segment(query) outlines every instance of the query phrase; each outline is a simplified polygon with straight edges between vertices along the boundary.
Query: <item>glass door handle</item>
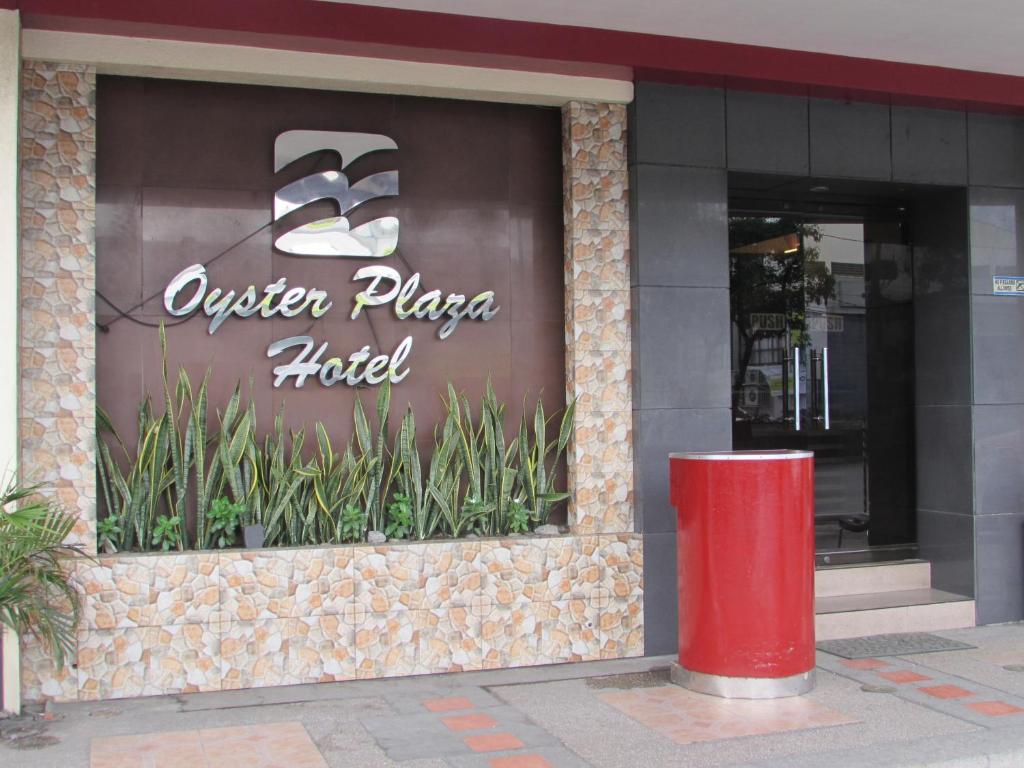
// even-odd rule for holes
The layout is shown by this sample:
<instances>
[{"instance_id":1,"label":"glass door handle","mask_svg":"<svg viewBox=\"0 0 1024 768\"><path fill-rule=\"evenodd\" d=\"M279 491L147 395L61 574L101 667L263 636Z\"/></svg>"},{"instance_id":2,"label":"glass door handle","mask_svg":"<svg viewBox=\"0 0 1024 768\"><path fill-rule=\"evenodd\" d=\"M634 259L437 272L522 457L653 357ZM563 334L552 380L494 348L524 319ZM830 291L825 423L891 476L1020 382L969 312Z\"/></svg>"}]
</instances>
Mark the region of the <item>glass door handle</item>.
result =
<instances>
[{"instance_id":1,"label":"glass door handle","mask_svg":"<svg viewBox=\"0 0 1024 768\"><path fill-rule=\"evenodd\" d=\"M807 354L808 390L808 403L809 419L813 426L822 421L821 410L821 398L819 368L821 361L821 353L815 353L813 349L808 349Z\"/></svg>"},{"instance_id":2,"label":"glass door handle","mask_svg":"<svg viewBox=\"0 0 1024 768\"><path fill-rule=\"evenodd\" d=\"M784 354L782 368L782 411L783 423L789 424L790 419L790 387L789 374L791 358Z\"/></svg>"},{"instance_id":3,"label":"glass door handle","mask_svg":"<svg viewBox=\"0 0 1024 768\"><path fill-rule=\"evenodd\" d=\"M800 431L801 427L800 379L800 347L794 346L793 365L794 395L794 417L795 431Z\"/></svg>"},{"instance_id":4,"label":"glass door handle","mask_svg":"<svg viewBox=\"0 0 1024 768\"><path fill-rule=\"evenodd\" d=\"M823 389L824 423L824 430L830 430L830 411L829 380L828 357L828 348L823 346L822 353L822 367Z\"/></svg>"}]
</instances>

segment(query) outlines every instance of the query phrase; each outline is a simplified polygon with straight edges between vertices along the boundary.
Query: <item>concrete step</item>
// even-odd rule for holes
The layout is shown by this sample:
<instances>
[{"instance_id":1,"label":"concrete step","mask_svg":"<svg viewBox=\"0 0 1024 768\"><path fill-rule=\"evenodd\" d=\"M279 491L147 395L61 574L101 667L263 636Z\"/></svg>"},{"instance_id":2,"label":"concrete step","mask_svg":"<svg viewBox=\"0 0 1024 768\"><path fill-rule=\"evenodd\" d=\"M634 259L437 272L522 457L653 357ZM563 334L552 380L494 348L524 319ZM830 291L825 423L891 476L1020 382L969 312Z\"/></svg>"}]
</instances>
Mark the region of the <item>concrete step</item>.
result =
<instances>
[{"instance_id":1,"label":"concrete step","mask_svg":"<svg viewBox=\"0 0 1024 768\"><path fill-rule=\"evenodd\" d=\"M819 598L835 597L849 595L863 595L931 588L930 563L920 560L907 560L889 563L871 563L860 565L819 566L815 575L815 595Z\"/></svg>"},{"instance_id":2,"label":"concrete step","mask_svg":"<svg viewBox=\"0 0 1024 768\"><path fill-rule=\"evenodd\" d=\"M866 594L819 597L816 601L816 637L818 641L889 633L922 632L970 627L975 626L975 604L973 599L947 592L926 588Z\"/></svg>"}]
</instances>

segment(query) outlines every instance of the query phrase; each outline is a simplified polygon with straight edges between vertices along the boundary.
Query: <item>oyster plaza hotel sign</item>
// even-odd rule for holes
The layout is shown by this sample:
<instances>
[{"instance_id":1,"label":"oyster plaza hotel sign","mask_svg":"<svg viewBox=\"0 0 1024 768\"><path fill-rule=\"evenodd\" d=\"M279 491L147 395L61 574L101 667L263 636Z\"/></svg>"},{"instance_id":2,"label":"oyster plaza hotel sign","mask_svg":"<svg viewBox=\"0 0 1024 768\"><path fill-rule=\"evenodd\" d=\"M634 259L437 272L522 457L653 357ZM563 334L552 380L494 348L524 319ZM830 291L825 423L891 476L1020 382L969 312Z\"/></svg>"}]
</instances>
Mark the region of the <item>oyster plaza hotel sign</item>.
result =
<instances>
[{"instance_id":1,"label":"oyster plaza hotel sign","mask_svg":"<svg viewBox=\"0 0 1024 768\"><path fill-rule=\"evenodd\" d=\"M350 184L344 170L364 154L398 149L394 140L379 134L296 130L280 133L274 144L275 173L301 157L328 149L340 157L340 168L306 176L277 190L274 200L274 222L310 203L324 199L336 201L340 215L303 224L277 237L274 249L296 257L347 260L373 260L393 255L399 242L399 221L395 216L380 217L351 229L347 214L367 201L398 195L398 171L377 172ZM185 317L201 311L209 318L208 332L213 335L228 317L248 318L293 317L306 313L315 320L333 309L335 300L322 288L290 286L284 277L262 288L252 284L240 291L211 286L205 264L192 264L173 278L164 290L164 307L172 316ZM420 272L406 277L389 265L371 264L357 268L350 280L360 285L347 312L352 320L379 307L390 307L398 319L428 320L438 323L437 336L442 340L449 338L462 320L488 321L498 312L493 290L472 295L420 289ZM287 360L273 368L275 388L290 382L301 388L311 376L325 386L394 383L402 381L409 373L414 339L406 335L390 353L364 346L344 357L334 356L327 343L307 334L278 339L267 346L267 357Z\"/></svg>"}]
</instances>

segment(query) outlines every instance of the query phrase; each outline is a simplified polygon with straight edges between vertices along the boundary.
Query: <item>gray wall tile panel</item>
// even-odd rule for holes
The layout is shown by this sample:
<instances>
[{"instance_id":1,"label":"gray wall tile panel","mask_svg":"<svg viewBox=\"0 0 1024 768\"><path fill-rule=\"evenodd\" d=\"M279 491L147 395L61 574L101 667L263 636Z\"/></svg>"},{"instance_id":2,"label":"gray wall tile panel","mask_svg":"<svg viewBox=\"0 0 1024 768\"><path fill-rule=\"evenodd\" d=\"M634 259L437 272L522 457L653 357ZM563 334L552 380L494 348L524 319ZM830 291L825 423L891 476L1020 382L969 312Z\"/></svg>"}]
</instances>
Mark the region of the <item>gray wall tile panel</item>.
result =
<instances>
[{"instance_id":1,"label":"gray wall tile panel","mask_svg":"<svg viewBox=\"0 0 1024 768\"><path fill-rule=\"evenodd\" d=\"M678 588L676 564L676 533L644 534L644 638L645 654L649 656L676 653L678 649Z\"/></svg>"},{"instance_id":2,"label":"gray wall tile panel","mask_svg":"<svg viewBox=\"0 0 1024 768\"><path fill-rule=\"evenodd\" d=\"M1024 403L1024 299L1014 297L974 295L972 300L974 403L979 404L1013 404Z\"/></svg>"},{"instance_id":3,"label":"gray wall tile panel","mask_svg":"<svg viewBox=\"0 0 1024 768\"><path fill-rule=\"evenodd\" d=\"M969 194L972 292L981 295L991 295L993 287L992 278L996 276L1024 276L1024 190L987 187L972 187Z\"/></svg>"},{"instance_id":4,"label":"gray wall tile panel","mask_svg":"<svg viewBox=\"0 0 1024 768\"><path fill-rule=\"evenodd\" d=\"M1024 513L1002 515L984 515L975 517L977 554L976 570L977 588L976 598L978 624L1018 621L1024 618Z\"/></svg>"},{"instance_id":5,"label":"gray wall tile panel","mask_svg":"<svg viewBox=\"0 0 1024 768\"><path fill-rule=\"evenodd\" d=\"M933 588L969 596L974 596L974 528L975 518L971 515L952 514L927 510L918 510L917 517L919 551L920 557L931 562L931 575Z\"/></svg>"},{"instance_id":6,"label":"gray wall tile panel","mask_svg":"<svg viewBox=\"0 0 1024 768\"><path fill-rule=\"evenodd\" d=\"M639 410L685 408L730 408L729 292L727 288L639 287L632 290L632 297L636 307L634 333L638 361L635 377L634 408Z\"/></svg>"},{"instance_id":7,"label":"gray wall tile panel","mask_svg":"<svg viewBox=\"0 0 1024 768\"><path fill-rule=\"evenodd\" d=\"M674 452L731 450L731 410L727 408L711 409L681 409L634 411L634 431L636 451L634 484L635 490L637 529L644 532L674 532L676 528L676 513L669 500L669 454Z\"/></svg>"},{"instance_id":8,"label":"gray wall tile panel","mask_svg":"<svg viewBox=\"0 0 1024 768\"><path fill-rule=\"evenodd\" d=\"M819 99L811 99L809 105L810 141L810 171L813 176L890 180L892 176L889 109L887 105Z\"/></svg>"},{"instance_id":9,"label":"gray wall tile panel","mask_svg":"<svg viewBox=\"0 0 1024 768\"><path fill-rule=\"evenodd\" d=\"M970 185L1011 187L1024 188L1024 118L996 115L970 113L968 117L968 149L969 181Z\"/></svg>"},{"instance_id":10,"label":"gray wall tile panel","mask_svg":"<svg viewBox=\"0 0 1024 768\"><path fill-rule=\"evenodd\" d=\"M808 120L808 99L804 97L737 91L726 91L727 161L730 170L805 175L809 173Z\"/></svg>"},{"instance_id":11,"label":"gray wall tile panel","mask_svg":"<svg viewBox=\"0 0 1024 768\"><path fill-rule=\"evenodd\" d=\"M631 156L633 162L700 166L721 168L725 167L725 99L723 89L678 86L649 83L637 83L635 97L630 107L630 128Z\"/></svg>"},{"instance_id":12,"label":"gray wall tile panel","mask_svg":"<svg viewBox=\"0 0 1024 768\"><path fill-rule=\"evenodd\" d=\"M934 586L969 594L977 576L980 622L1021 618L1024 602L1024 509L1015 507L1024 495L1015 482L1024 445L1024 301L991 297L991 277L996 274L1024 274L1024 237L1018 237L1024 193L1005 189L1024 188L1024 119L858 103L640 83L631 110L631 161L636 477L638 528L647 532L647 654L675 652L676 632L674 512L668 504L666 453L689 448L726 448L730 443L727 239L725 163L731 170L956 186L969 182L988 188L971 190L971 253L968 259L966 193L935 186L912 211L911 236L915 249L916 429L919 539L922 556L932 560Z\"/></svg>"},{"instance_id":13,"label":"gray wall tile panel","mask_svg":"<svg viewBox=\"0 0 1024 768\"><path fill-rule=\"evenodd\" d=\"M637 165L632 169L631 192L633 215L631 231L635 231L631 262L633 286L661 286L728 287L728 233L727 176L724 170L652 165Z\"/></svg>"},{"instance_id":14,"label":"gray wall tile panel","mask_svg":"<svg viewBox=\"0 0 1024 768\"><path fill-rule=\"evenodd\" d=\"M929 406L916 408L916 447L917 509L972 515L972 454L971 407L966 405L954 406Z\"/></svg>"},{"instance_id":15,"label":"gray wall tile panel","mask_svg":"<svg viewBox=\"0 0 1024 768\"><path fill-rule=\"evenodd\" d=\"M967 194L965 189L936 188L917 189L917 199L911 204L909 224L909 239L913 246L915 296L946 296L963 297L969 293L969 262Z\"/></svg>"},{"instance_id":16,"label":"gray wall tile panel","mask_svg":"<svg viewBox=\"0 0 1024 768\"><path fill-rule=\"evenodd\" d=\"M974 432L975 510L977 515L1019 513L1024 512L1024 416L1024 405L980 405L975 407L973 417Z\"/></svg>"},{"instance_id":17,"label":"gray wall tile panel","mask_svg":"<svg viewBox=\"0 0 1024 768\"><path fill-rule=\"evenodd\" d=\"M959 111L893 106L892 111L892 167L894 180L918 183L962 185L967 184L967 139L966 112Z\"/></svg>"},{"instance_id":18,"label":"gray wall tile panel","mask_svg":"<svg viewBox=\"0 0 1024 768\"><path fill-rule=\"evenodd\" d=\"M915 402L919 406L939 405L968 405L971 401L970 297L964 295L958 296L927 295L917 297L914 307Z\"/></svg>"}]
</instances>

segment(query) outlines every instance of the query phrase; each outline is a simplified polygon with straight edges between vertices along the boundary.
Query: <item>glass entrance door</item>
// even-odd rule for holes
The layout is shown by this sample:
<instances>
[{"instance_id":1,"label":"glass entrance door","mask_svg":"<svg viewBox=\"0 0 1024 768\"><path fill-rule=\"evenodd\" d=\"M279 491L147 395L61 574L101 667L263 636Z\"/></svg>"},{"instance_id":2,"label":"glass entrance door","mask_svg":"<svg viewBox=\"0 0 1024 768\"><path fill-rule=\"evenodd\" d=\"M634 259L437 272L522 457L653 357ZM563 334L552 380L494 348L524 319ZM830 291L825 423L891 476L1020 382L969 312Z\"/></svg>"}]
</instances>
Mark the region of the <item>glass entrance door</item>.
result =
<instances>
[{"instance_id":1,"label":"glass entrance door","mask_svg":"<svg viewBox=\"0 0 1024 768\"><path fill-rule=\"evenodd\" d=\"M816 539L819 553L860 552L868 560L881 548L911 544L914 536L912 271L909 248L897 242L899 225L755 215L730 217L730 301L732 328L732 401L734 449L796 448L815 452Z\"/></svg>"}]
</instances>

